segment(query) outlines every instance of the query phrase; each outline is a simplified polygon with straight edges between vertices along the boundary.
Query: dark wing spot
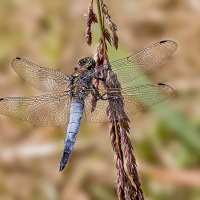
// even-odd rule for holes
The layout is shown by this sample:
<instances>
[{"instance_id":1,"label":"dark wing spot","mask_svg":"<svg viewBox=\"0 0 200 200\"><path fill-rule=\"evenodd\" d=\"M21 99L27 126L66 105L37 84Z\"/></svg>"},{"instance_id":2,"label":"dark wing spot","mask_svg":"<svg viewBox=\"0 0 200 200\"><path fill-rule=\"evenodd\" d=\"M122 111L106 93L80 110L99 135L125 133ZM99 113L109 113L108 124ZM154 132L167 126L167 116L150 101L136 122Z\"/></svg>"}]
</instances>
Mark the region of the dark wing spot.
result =
<instances>
[{"instance_id":1,"label":"dark wing spot","mask_svg":"<svg viewBox=\"0 0 200 200\"><path fill-rule=\"evenodd\" d=\"M164 43L168 41L166 40L162 40L164 41L160 41L160 43Z\"/></svg>"},{"instance_id":2,"label":"dark wing spot","mask_svg":"<svg viewBox=\"0 0 200 200\"><path fill-rule=\"evenodd\" d=\"M1 98L0 97L0 101L5 99Z\"/></svg>"},{"instance_id":3,"label":"dark wing spot","mask_svg":"<svg viewBox=\"0 0 200 200\"><path fill-rule=\"evenodd\" d=\"M166 85L163 83L158 83L158 85Z\"/></svg>"},{"instance_id":4,"label":"dark wing spot","mask_svg":"<svg viewBox=\"0 0 200 200\"><path fill-rule=\"evenodd\" d=\"M20 60L21 58L20 57L16 57L16 59Z\"/></svg>"}]
</instances>

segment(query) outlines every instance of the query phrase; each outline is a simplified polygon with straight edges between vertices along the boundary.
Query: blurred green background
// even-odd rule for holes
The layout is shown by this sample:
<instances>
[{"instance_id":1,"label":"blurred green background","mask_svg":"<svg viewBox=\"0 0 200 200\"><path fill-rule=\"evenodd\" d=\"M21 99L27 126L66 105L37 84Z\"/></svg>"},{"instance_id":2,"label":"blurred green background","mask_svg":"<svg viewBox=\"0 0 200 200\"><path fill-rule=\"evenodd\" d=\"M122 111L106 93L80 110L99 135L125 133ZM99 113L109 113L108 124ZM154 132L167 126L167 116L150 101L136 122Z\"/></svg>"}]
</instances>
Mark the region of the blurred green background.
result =
<instances>
[{"instance_id":1,"label":"blurred green background","mask_svg":"<svg viewBox=\"0 0 200 200\"><path fill-rule=\"evenodd\" d=\"M106 2L112 19L118 26L118 34L120 41L119 51L109 48L110 61L115 60L136 52L160 40L171 39L178 43L179 48L169 61L146 77L130 84L138 84L152 82L167 82L177 90L177 97L160 104L149 110L131 117L131 138L138 165L139 175L146 200L200 200L200 194L200 61L200 0L194 0L111 0ZM55 128L36 127L25 122L11 119L0 115L0 199L9 200L117 200L116 189L116 171L113 162L113 153L109 138L108 123L102 124L93 124L88 122L83 118L75 145L67 166L63 172L58 172L60 159L66 126ZM84 36L85 28L85 20L83 15L91 1L81 0L66 1L42 0L0 0L0 97L13 96L26 96L43 94L31 87L14 72L10 64L13 57L20 56L42 66L60 70L66 73L71 74L79 59L86 56L92 56L97 44L99 33L98 25L92 26L93 42L91 47L86 45Z\"/></svg>"}]
</instances>

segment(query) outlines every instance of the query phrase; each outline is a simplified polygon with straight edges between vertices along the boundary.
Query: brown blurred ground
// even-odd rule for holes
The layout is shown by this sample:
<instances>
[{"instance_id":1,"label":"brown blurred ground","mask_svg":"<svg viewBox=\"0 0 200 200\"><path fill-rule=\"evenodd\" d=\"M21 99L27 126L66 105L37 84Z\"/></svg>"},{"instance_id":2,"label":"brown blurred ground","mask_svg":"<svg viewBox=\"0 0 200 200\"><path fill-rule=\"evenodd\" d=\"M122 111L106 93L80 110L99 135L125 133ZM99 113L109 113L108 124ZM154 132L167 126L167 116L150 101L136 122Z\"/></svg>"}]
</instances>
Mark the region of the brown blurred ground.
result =
<instances>
[{"instance_id":1,"label":"brown blurred ground","mask_svg":"<svg viewBox=\"0 0 200 200\"><path fill-rule=\"evenodd\" d=\"M177 97L131 118L131 136L138 164L140 178L146 199L151 200L200 200L200 194L200 61L200 1L196 0L139 0L111 0L106 2L114 22L118 25L120 44L119 51L109 50L110 60L115 60L136 52L155 42L166 39L175 40L179 46L178 50L168 62L147 77L140 80L136 84L141 84L142 80L156 82L169 82L177 91ZM108 132L108 124L91 124L83 118L75 146L67 166L63 173L58 172L60 156L66 127L52 128L35 127L27 123L11 119L0 115L0 199L7 200L13 200L17 199L24 200L105 200L116 200L115 168L113 162L113 155ZM45 0L39 1L27 0L0 0L0 91L1 97L10 96L25 96L41 94L26 83L12 70L10 63L14 57L21 56L42 66L60 70L68 74L72 72L79 59L85 56L91 56L96 47L99 32L98 25L93 26L93 45L89 48L85 42L84 34L85 30L85 22L83 14L91 2L86 0L62 1Z\"/></svg>"}]
</instances>

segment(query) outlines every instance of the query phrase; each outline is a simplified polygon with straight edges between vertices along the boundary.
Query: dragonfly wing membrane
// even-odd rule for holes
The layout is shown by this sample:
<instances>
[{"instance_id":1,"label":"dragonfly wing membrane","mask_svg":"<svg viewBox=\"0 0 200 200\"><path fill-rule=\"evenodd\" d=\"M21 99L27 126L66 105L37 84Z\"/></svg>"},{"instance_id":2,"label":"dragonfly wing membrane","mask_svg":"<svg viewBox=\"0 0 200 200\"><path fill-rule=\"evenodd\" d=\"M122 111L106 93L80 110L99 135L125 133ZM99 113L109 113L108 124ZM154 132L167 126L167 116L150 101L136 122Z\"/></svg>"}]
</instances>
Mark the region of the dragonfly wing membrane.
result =
<instances>
[{"instance_id":1,"label":"dragonfly wing membrane","mask_svg":"<svg viewBox=\"0 0 200 200\"><path fill-rule=\"evenodd\" d=\"M109 121L108 118L107 114L108 102L107 100L97 100L96 103L94 111L91 112L92 104L94 107L94 103L95 101L92 95L90 93L84 100L84 111L86 118L89 122L97 123L101 123L104 122ZM106 90L103 91L106 92Z\"/></svg>"},{"instance_id":2,"label":"dragonfly wing membrane","mask_svg":"<svg viewBox=\"0 0 200 200\"><path fill-rule=\"evenodd\" d=\"M16 72L17 73L31 85L35 88L42 91L52 92L55 91L61 91L66 90L69 84L69 77L63 73L62 72L51 69L41 67L29 61L22 58L17 57L13 59L11 64L13 68Z\"/></svg>"},{"instance_id":3,"label":"dragonfly wing membrane","mask_svg":"<svg viewBox=\"0 0 200 200\"><path fill-rule=\"evenodd\" d=\"M169 40L165 40L167 41L162 41L154 44L150 46L143 50L142 50L137 53L125 58L114 61L110 63L112 70L117 74L119 82L121 83L125 83L136 79L140 77L154 69L160 65L164 62L176 51L177 47L177 43L173 41Z\"/></svg>"},{"instance_id":4,"label":"dragonfly wing membrane","mask_svg":"<svg viewBox=\"0 0 200 200\"><path fill-rule=\"evenodd\" d=\"M67 123L69 112L71 99L70 98L66 93L67 92L61 92L59 93L50 94L32 97L15 97L1 98L0 101L0 114L13 118L26 121L35 125L44 126L61 126Z\"/></svg>"},{"instance_id":5,"label":"dragonfly wing membrane","mask_svg":"<svg viewBox=\"0 0 200 200\"><path fill-rule=\"evenodd\" d=\"M104 122L109 121L109 119L107 115L107 110L109 109L107 108L112 109L116 114L116 119L120 119L131 116L148 108L160 103L165 100L175 95L175 91L174 90L171 86L164 84L147 84L145 85L141 85L132 87L122 88L121 92L121 96L117 94L119 94L119 89L113 89L109 91L109 95L110 100L102 100L102 99L97 100L96 107L95 105L95 109L92 113L91 111L91 107L93 100L94 102L92 95L89 95L85 100L85 114L88 121L93 122ZM106 90L102 90L102 94L106 93ZM104 95L104 99L108 98L108 95ZM109 107L109 101L111 106L110 108Z\"/></svg>"},{"instance_id":6,"label":"dragonfly wing membrane","mask_svg":"<svg viewBox=\"0 0 200 200\"><path fill-rule=\"evenodd\" d=\"M122 95L124 99L124 107L125 113L129 116L133 115L146 109L162 102L171 97L175 95L175 91L174 90L171 86L164 84L148 84L146 85L141 85L124 89L123 91L122 89Z\"/></svg>"}]
</instances>

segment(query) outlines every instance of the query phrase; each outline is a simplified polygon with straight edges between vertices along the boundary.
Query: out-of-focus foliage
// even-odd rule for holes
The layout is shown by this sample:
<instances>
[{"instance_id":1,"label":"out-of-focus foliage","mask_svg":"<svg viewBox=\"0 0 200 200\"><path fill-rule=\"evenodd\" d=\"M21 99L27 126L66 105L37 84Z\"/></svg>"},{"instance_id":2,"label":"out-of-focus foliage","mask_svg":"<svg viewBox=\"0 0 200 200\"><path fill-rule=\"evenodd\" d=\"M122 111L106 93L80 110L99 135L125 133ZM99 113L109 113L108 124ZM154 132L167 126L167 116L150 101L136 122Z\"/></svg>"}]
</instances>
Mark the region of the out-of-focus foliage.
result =
<instances>
[{"instance_id":1,"label":"out-of-focus foliage","mask_svg":"<svg viewBox=\"0 0 200 200\"><path fill-rule=\"evenodd\" d=\"M177 91L177 97L131 118L131 136L137 160L140 177L146 199L159 200L200 200L200 56L200 28L199 24L200 12L200 2L196 0L139 0L111 0L106 2L113 20L118 26L118 34L120 43L119 52L109 48L110 60L115 60L136 52L160 40L167 39L175 40L178 44L179 48L172 58L165 64L147 77L140 79L132 84L139 84L143 82L169 82ZM58 172L60 156L66 127L52 128L35 127L27 123L0 116L0 199L47 200L104 200L117 199L115 177L116 173L113 161L113 154L108 133L108 124L91 124L83 118L75 146L66 168L62 173ZM87 56L91 56L96 47L99 30L98 25L92 26L93 42L91 47L87 46L84 38L85 28L85 22L83 14L91 2L84 0L64 1L44 0L40 1L12 0L0 0L0 97L11 96L24 96L41 94L26 83L12 70L10 63L13 57L21 56L42 66L60 70L70 75L80 58Z\"/></svg>"}]
</instances>

